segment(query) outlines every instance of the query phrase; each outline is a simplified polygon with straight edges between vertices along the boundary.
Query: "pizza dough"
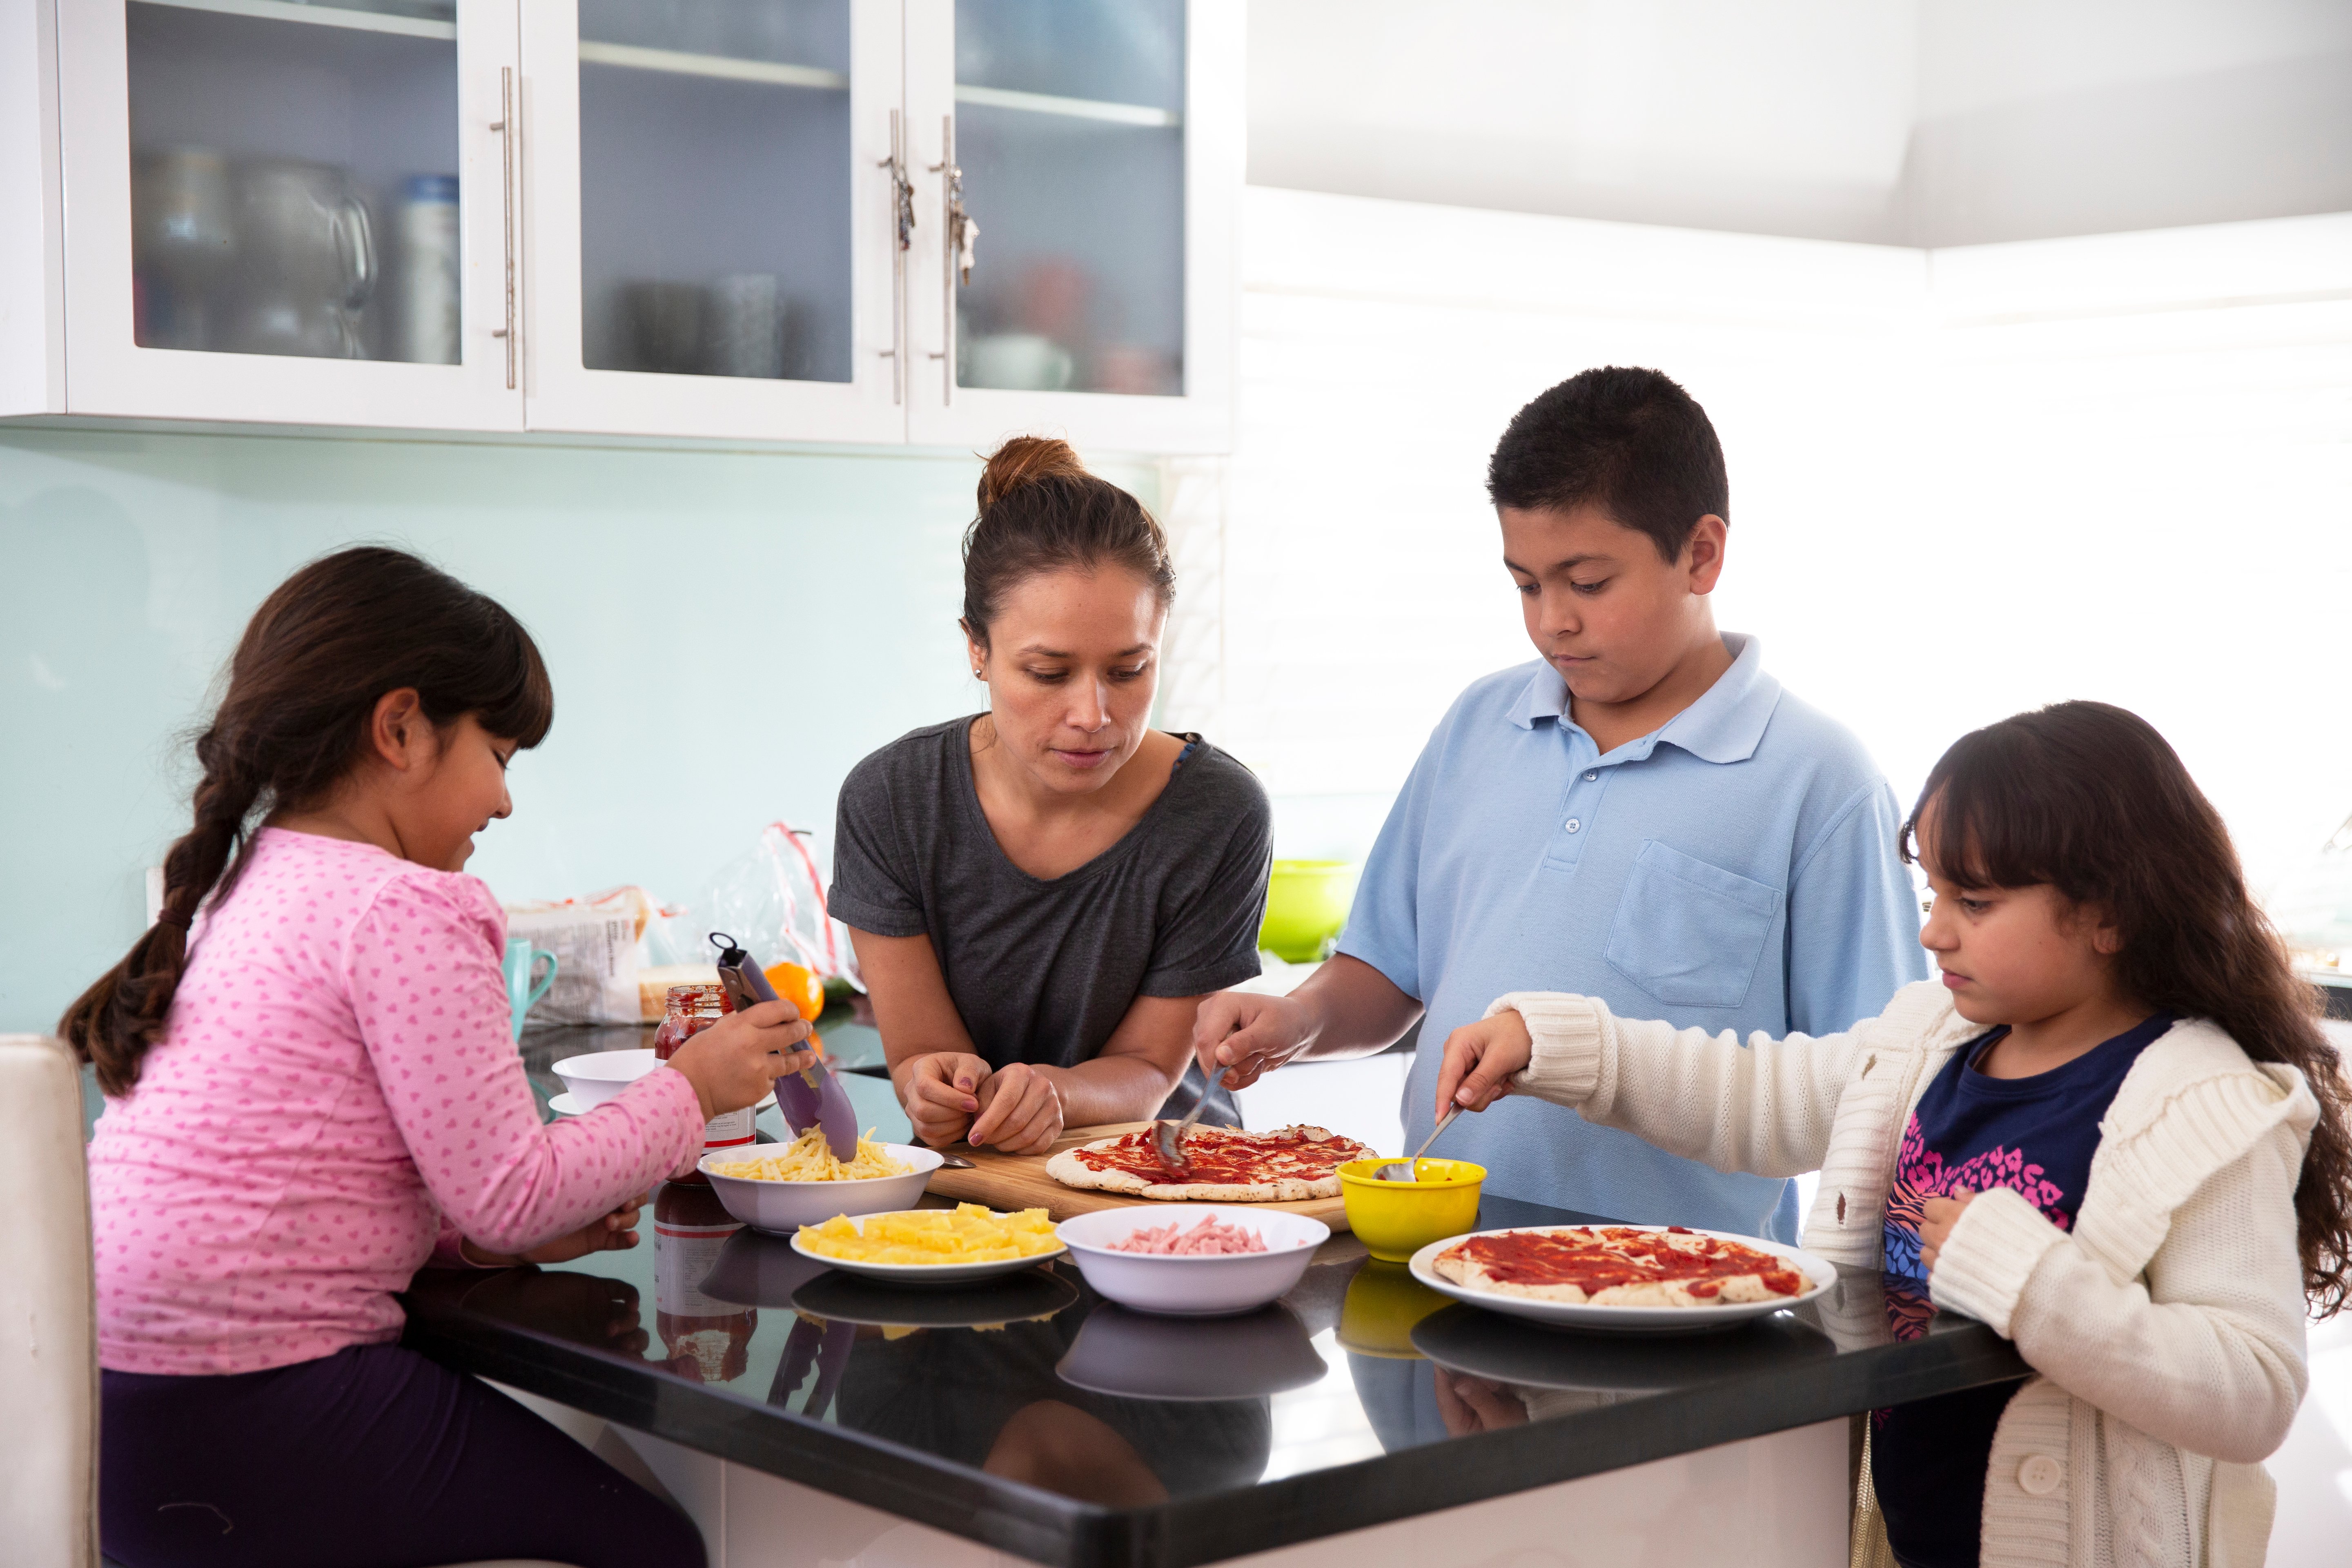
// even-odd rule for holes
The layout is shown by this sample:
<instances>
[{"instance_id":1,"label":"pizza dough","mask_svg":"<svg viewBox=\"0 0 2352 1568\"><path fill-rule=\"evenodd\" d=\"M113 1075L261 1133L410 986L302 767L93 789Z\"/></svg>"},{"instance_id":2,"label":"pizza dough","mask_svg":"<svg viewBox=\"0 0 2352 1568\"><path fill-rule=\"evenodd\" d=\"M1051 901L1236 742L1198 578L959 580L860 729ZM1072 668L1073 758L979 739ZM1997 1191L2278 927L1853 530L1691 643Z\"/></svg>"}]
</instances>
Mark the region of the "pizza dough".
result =
<instances>
[{"instance_id":1,"label":"pizza dough","mask_svg":"<svg viewBox=\"0 0 2352 1568\"><path fill-rule=\"evenodd\" d=\"M1472 1237L1439 1253L1431 1265L1439 1277L1469 1289L1560 1303L1651 1308L1699 1308L1782 1300L1803 1293L1807 1277L1778 1255L1674 1226L1662 1230L1594 1226Z\"/></svg>"},{"instance_id":2,"label":"pizza dough","mask_svg":"<svg viewBox=\"0 0 2352 1568\"><path fill-rule=\"evenodd\" d=\"M1180 1180L1160 1164L1149 1128L1084 1144L1055 1154L1046 1163L1046 1174L1066 1185L1165 1201L1285 1202L1339 1196L1342 1187L1336 1167L1349 1161L1376 1157L1372 1148L1316 1126L1296 1125L1263 1133L1208 1127L1197 1127L1184 1138L1184 1153L1193 1179Z\"/></svg>"}]
</instances>

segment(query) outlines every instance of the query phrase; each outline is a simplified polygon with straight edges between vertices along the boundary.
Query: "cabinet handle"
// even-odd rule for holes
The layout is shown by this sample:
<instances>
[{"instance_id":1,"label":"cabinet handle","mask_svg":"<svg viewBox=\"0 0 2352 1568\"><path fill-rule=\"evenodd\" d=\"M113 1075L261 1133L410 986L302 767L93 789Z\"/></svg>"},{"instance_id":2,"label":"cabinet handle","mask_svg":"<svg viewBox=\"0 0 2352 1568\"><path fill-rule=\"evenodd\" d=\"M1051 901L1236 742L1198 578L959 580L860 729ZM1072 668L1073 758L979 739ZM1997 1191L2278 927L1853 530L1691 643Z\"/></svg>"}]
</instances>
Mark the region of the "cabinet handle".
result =
<instances>
[{"instance_id":1,"label":"cabinet handle","mask_svg":"<svg viewBox=\"0 0 2352 1568\"><path fill-rule=\"evenodd\" d=\"M929 170L942 176L943 263L942 348L929 357L943 362L943 404L951 405L956 378L955 347L957 321L956 290L960 283L967 286L976 260L975 250L979 226L965 209L960 166L955 163L955 135L953 115L942 116L942 158Z\"/></svg>"},{"instance_id":2,"label":"cabinet handle","mask_svg":"<svg viewBox=\"0 0 2352 1568\"><path fill-rule=\"evenodd\" d=\"M877 351L880 355L893 360L893 405L903 404L906 386L905 324L906 319L906 258L916 223L913 202L913 186L908 176L900 111L895 109L889 111L890 153L877 163L891 177L894 228L892 347Z\"/></svg>"},{"instance_id":3,"label":"cabinet handle","mask_svg":"<svg viewBox=\"0 0 2352 1568\"><path fill-rule=\"evenodd\" d=\"M510 390L517 386L517 301L515 226L515 153L517 138L513 119L513 74L511 67L501 67L501 117L489 127L501 136L504 253L503 271L504 326L492 330L491 336L504 340L506 357L506 387Z\"/></svg>"}]
</instances>

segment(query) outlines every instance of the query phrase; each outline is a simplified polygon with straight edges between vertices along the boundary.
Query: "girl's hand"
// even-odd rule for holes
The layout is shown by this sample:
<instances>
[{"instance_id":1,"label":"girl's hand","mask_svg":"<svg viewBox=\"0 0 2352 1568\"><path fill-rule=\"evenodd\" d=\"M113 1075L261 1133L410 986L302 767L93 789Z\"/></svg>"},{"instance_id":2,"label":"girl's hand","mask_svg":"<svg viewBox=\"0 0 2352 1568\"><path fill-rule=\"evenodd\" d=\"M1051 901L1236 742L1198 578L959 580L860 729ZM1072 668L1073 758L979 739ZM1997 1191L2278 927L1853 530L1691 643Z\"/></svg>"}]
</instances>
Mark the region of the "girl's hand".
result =
<instances>
[{"instance_id":1,"label":"girl's hand","mask_svg":"<svg viewBox=\"0 0 2352 1568\"><path fill-rule=\"evenodd\" d=\"M1045 1153L1063 1131L1064 1116L1059 1089L1048 1074L1026 1063L1014 1063L996 1071L982 1085L977 1097L982 1108L964 1136L975 1146L988 1144L1011 1154Z\"/></svg>"},{"instance_id":2,"label":"girl's hand","mask_svg":"<svg viewBox=\"0 0 2352 1568\"><path fill-rule=\"evenodd\" d=\"M1955 1195L1926 1198L1923 1202L1919 1233L1922 1245L1921 1260L1923 1268L1932 1273L1940 1249L1947 1242L1961 1214L1976 1194L1968 1187L1954 1189Z\"/></svg>"},{"instance_id":3,"label":"girl's hand","mask_svg":"<svg viewBox=\"0 0 2352 1568\"><path fill-rule=\"evenodd\" d=\"M981 1091L988 1085L992 1070L986 1060L973 1053L932 1052L907 1060L899 1096L917 1136L924 1143L934 1147L960 1141L982 1109Z\"/></svg>"},{"instance_id":4,"label":"girl's hand","mask_svg":"<svg viewBox=\"0 0 2352 1568\"><path fill-rule=\"evenodd\" d=\"M742 1012L729 1015L685 1041L665 1065L684 1074L697 1090L705 1121L755 1104L769 1093L775 1078L806 1069L817 1061L816 1052L797 1047L809 1037L811 1027L791 1005L780 1001L762 1003Z\"/></svg>"},{"instance_id":5,"label":"girl's hand","mask_svg":"<svg viewBox=\"0 0 2352 1568\"><path fill-rule=\"evenodd\" d=\"M520 1264L550 1264L564 1262L599 1251L626 1249L638 1246L640 1239L635 1228L649 1194L641 1194L607 1214L572 1232L516 1255L492 1253L469 1240L461 1241L460 1252L470 1261L484 1267L507 1267Z\"/></svg>"},{"instance_id":6,"label":"girl's hand","mask_svg":"<svg viewBox=\"0 0 2352 1568\"><path fill-rule=\"evenodd\" d=\"M1522 1016L1515 1010L1508 1010L1453 1031L1444 1044L1434 1111L1441 1118L1454 1103L1475 1111L1483 1111L1498 1098L1510 1092L1507 1081L1531 1060L1532 1042Z\"/></svg>"},{"instance_id":7,"label":"girl's hand","mask_svg":"<svg viewBox=\"0 0 2352 1568\"><path fill-rule=\"evenodd\" d=\"M1435 1371L1434 1392L1436 1408L1450 1436L1459 1436L1528 1424L1527 1408L1503 1383L1441 1369Z\"/></svg>"}]
</instances>

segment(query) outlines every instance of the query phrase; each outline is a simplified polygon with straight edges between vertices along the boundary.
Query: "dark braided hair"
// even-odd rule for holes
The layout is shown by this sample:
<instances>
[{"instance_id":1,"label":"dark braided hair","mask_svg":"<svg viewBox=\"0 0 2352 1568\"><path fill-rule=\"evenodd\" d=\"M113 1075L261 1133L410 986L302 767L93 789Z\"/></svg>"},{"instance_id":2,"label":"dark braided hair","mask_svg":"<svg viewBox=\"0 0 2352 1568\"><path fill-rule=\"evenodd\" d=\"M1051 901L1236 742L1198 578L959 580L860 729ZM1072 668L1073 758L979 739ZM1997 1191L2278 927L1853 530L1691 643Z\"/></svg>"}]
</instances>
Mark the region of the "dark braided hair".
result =
<instances>
[{"instance_id":1,"label":"dark braided hair","mask_svg":"<svg viewBox=\"0 0 2352 1568\"><path fill-rule=\"evenodd\" d=\"M185 965L189 925L206 899L225 896L236 882L252 827L272 812L309 808L323 799L356 761L378 700L394 690L415 689L425 718L439 729L470 713L490 733L529 748L542 740L553 719L551 687L539 651L522 626L497 602L412 555L385 547L359 547L325 556L293 574L257 609L231 658L226 696L194 745L203 774L194 792L194 824L164 858L163 910L156 924L64 1014L58 1032L82 1060L95 1064L101 1089L117 1098L134 1088L145 1053L161 1035Z\"/></svg>"}]
</instances>

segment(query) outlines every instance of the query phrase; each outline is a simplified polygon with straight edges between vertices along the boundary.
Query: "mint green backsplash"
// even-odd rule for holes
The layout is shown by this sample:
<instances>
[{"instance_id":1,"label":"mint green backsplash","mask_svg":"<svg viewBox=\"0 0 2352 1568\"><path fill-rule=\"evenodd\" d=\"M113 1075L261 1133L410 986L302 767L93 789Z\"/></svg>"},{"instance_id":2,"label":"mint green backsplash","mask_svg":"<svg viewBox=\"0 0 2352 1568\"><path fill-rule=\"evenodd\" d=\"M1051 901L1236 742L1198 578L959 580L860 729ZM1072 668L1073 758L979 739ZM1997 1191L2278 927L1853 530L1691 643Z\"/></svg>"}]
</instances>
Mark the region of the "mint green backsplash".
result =
<instances>
[{"instance_id":1,"label":"mint green backsplash","mask_svg":"<svg viewBox=\"0 0 2352 1568\"><path fill-rule=\"evenodd\" d=\"M194 766L184 742L238 634L262 596L302 561L352 542L383 542L415 550L506 604L532 629L555 675L558 716L549 741L513 767L514 816L482 834L470 868L507 901L583 894L629 881L682 900L774 818L817 829L828 848L837 784L858 758L908 729L982 705L959 647L959 536L972 510L977 459L0 429L0 1030L48 1030L66 1004L132 942L144 921L144 874L184 826ZM1156 503L1154 470L1105 466L1101 471Z\"/></svg>"}]
</instances>

